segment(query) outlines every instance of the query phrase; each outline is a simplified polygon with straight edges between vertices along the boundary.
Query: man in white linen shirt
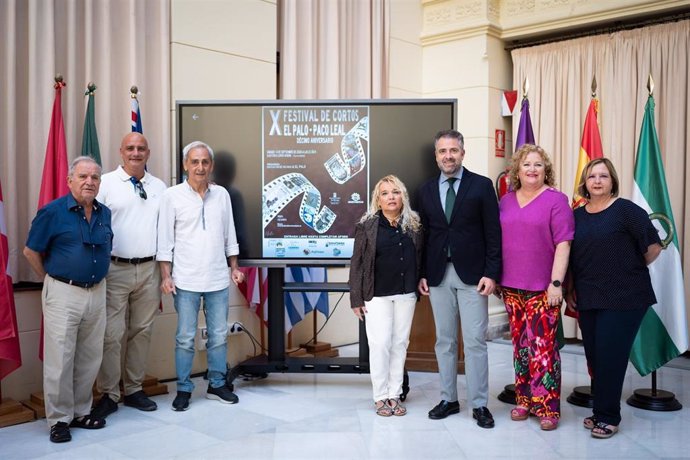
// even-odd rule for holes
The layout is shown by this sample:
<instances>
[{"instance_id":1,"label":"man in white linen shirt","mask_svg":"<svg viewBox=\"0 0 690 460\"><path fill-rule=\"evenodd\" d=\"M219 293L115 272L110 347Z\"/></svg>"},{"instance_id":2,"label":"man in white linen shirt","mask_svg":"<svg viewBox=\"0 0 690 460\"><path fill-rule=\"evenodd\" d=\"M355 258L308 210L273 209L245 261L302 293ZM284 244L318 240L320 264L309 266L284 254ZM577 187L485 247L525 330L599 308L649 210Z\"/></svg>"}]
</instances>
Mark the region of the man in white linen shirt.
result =
<instances>
[{"instance_id":1,"label":"man in white linen shirt","mask_svg":"<svg viewBox=\"0 0 690 460\"><path fill-rule=\"evenodd\" d=\"M172 404L174 411L184 411L188 409L194 385L190 378L194 354L194 338L196 333L198 316L202 297L208 335L207 347L208 381L207 398L230 404L238 403L238 397L226 386L227 356L227 323L229 278L237 285L244 280L244 274L239 270L237 258L239 251L232 214L232 207L228 192L222 187L208 182L213 168L213 150L204 142L196 141L187 145L183 150L183 165L187 175L187 181L168 189L163 195L158 224L158 247L157 256L162 274L161 291L166 294L172 293L178 317L176 337L175 360L177 376L177 395ZM228 265L232 271L228 277Z\"/></svg>"},{"instance_id":2,"label":"man in white linen shirt","mask_svg":"<svg viewBox=\"0 0 690 460\"><path fill-rule=\"evenodd\" d=\"M104 418L117 410L120 397L119 381L122 377L124 393L124 405L144 411L153 411L157 409L156 403L147 397L142 388L144 379L154 320L159 310L161 295L158 287L160 283L160 271L155 259L157 247L157 224L160 202L166 187L165 183L145 170L150 154L147 139L140 133L133 132L124 136L121 142L120 151L122 163L117 169L102 176L101 186L97 199L112 210L113 243L110 266L106 279L106 328L104 342L103 358L97 380L97 390L103 395L94 408L94 414Z\"/></svg>"}]
</instances>

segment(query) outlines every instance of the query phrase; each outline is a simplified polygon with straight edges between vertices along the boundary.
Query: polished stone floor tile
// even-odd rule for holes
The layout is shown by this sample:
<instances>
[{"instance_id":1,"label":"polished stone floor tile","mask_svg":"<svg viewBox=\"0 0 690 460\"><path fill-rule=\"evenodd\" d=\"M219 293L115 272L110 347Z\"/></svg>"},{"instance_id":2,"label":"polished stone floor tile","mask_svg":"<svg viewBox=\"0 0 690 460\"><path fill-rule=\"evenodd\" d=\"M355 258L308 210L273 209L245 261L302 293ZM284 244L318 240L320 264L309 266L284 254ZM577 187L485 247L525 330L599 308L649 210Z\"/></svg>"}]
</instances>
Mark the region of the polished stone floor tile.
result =
<instances>
[{"instance_id":1,"label":"polished stone floor tile","mask_svg":"<svg viewBox=\"0 0 690 460\"><path fill-rule=\"evenodd\" d=\"M108 418L108 426L101 430L72 430L73 441L65 444L50 444L45 420L0 429L0 460L45 459L301 459L627 459L690 458L686 447L690 430L690 411L654 412L634 408L621 401L623 419L619 434L608 440L594 440L582 426L582 419L592 413L587 409L571 405L565 401L574 386L590 384L581 347L568 344L562 353L562 418L558 429L552 432L541 432L537 418L516 422L510 420L510 407L495 398L513 378L512 346L503 340L489 343L490 363L490 408L496 421L496 428L486 430L477 426L467 405L464 375L457 378L461 412L442 420L430 420L426 413L440 400L438 378L435 373L409 372L410 390L405 404L409 413L403 417L378 417L374 412L369 376L348 374L271 374L265 379L246 381L239 379L235 381L239 404L227 405L205 398L207 383L198 378L189 411L177 412L170 410L175 394L174 383L169 384L170 394L154 397L159 407L158 411L144 413L124 406ZM658 371L658 388L673 392L686 408L690 403L690 368L682 361L680 367L671 363ZM630 365L622 392L625 400L634 389L650 387L651 378L639 376Z\"/></svg>"}]
</instances>

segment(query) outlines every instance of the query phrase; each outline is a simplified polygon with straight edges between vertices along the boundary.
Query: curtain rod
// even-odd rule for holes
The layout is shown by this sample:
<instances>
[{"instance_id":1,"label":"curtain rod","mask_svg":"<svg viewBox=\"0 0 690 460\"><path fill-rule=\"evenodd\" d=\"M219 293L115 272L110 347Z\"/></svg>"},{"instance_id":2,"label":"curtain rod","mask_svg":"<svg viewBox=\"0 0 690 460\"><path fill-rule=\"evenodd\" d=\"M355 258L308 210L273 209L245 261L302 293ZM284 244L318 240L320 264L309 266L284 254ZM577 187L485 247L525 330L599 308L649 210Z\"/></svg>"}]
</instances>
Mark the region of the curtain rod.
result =
<instances>
[{"instance_id":1,"label":"curtain rod","mask_svg":"<svg viewBox=\"0 0 690 460\"><path fill-rule=\"evenodd\" d=\"M508 51L516 49L541 45L590 36L607 34L665 23L675 22L690 19L690 11L683 11L683 12L667 15L651 17L626 21L616 21L607 25L575 30L568 32L551 33L547 35L533 38L513 40L512 42L506 43L504 49Z\"/></svg>"}]
</instances>

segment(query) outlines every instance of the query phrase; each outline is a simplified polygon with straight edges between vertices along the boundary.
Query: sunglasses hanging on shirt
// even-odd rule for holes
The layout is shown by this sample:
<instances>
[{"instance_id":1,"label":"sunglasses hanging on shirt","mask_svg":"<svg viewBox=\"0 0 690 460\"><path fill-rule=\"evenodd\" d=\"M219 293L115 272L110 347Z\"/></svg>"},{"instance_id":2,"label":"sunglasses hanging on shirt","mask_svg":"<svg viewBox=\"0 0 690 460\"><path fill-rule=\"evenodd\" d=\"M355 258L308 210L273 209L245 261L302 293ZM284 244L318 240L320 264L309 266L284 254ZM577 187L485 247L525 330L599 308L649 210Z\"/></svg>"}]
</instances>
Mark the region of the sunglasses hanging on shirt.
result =
<instances>
[{"instance_id":1,"label":"sunglasses hanging on shirt","mask_svg":"<svg viewBox=\"0 0 690 460\"><path fill-rule=\"evenodd\" d=\"M145 200L147 199L147 194L145 190L141 181L132 176L129 180L133 183L135 193L138 193L139 197Z\"/></svg>"}]
</instances>

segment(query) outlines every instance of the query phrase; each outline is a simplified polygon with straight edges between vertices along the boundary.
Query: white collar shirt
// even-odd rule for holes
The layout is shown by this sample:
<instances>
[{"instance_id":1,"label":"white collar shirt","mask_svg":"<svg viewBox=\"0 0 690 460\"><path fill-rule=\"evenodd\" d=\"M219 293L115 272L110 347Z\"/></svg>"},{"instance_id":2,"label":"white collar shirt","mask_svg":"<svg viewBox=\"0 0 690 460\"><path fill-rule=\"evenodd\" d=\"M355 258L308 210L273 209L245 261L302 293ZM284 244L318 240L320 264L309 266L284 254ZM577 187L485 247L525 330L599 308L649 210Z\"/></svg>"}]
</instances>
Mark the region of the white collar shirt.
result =
<instances>
[{"instance_id":1,"label":"white collar shirt","mask_svg":"<svg viewBox=\"0 0 690 460\"><path fill-rule=\"evenodd\" d=\"M161 261L172 262L172 276L175 286L182 289L197 292L212 292L227 288L230 280L227 257L239 254L239 247L236 236L229 193L222 187L211 183L203 198L186 181L166 190L162 197L158 226L158 243L157 260Z\"/></svg>"},{"instance_id":2,"label":"white collar shirt","mask_svg":"<svg viewBox=\"0 0 690 460\"><path fill-rule=\"evenodd\" d=\"M142 258L154 256L157 250L157 224L160 202L166 187L163 181L146 172L141 182L148 198L143 200L130 179L130 175L119 165L116 170L107 173L102 176L97 200L107 206L112 211L112 219L113 241L111 254L116 257L129 258Z\"/></svg>"}]
</instances>

